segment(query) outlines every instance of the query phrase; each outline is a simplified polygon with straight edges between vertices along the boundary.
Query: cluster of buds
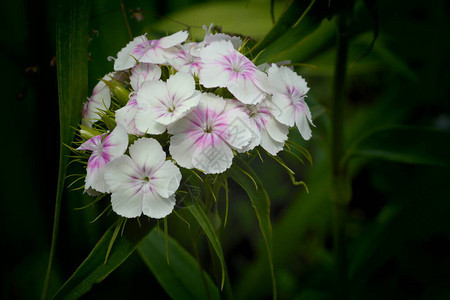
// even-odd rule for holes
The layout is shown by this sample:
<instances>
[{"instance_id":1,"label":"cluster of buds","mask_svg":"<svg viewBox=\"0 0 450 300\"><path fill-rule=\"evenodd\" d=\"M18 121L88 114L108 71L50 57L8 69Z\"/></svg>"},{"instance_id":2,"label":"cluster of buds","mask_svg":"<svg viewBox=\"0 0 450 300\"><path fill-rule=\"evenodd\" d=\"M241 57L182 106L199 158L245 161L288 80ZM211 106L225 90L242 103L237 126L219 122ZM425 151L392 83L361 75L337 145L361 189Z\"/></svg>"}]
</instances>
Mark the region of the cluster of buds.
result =
<instances>
[{"instance_id":1,"label":"cluster of buds","mask_svg":"<svg viewBox=\"0 0 450 300\"><path fill-rule=\"evenodd\" d=\"M114 72L107 74L95 87L84 107L81 134L84 139L77 151L90 151L84 189L89 193L111 193L112 208L117 214L128 218L137 217L143 214L153 218L162 218L171 213L176 202L175 195L182 178L180 168L196 169L206 174L221 174L231 167L234 155L261 147L271 155L275 155L282 150L288 137L289 127L296 125L305 141L311 137L311 113L304 99L309 89L304 79L287 66L265 64L257 66L242 53L245 46L241 38L218 33L214 34L204 26L206 33L203 42L187 42L188 33L183 31L155 40L148 40L146 35L136 37L123 48L114 59Z\"/></svg>"}]
</instances>

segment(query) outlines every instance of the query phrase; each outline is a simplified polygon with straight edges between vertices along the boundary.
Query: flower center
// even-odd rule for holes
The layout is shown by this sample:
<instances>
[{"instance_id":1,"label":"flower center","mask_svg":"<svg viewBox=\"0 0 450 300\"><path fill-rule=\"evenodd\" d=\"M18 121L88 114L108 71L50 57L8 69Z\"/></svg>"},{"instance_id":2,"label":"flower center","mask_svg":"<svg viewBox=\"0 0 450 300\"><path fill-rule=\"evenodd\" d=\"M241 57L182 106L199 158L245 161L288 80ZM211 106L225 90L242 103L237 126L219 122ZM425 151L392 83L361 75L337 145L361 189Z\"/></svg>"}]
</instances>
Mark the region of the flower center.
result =
<instances>
[{"instance_id":1,"label":"flower center","mask_svg":"<svg viewBox=\"0 0 450 300\"><path fill-rule=\"evenodd\" d=\"M211 133L213 131L213 127L210 125L206 125L205 129L204 127L204 132L207 133Z\"/></svg>"}]
</instances>

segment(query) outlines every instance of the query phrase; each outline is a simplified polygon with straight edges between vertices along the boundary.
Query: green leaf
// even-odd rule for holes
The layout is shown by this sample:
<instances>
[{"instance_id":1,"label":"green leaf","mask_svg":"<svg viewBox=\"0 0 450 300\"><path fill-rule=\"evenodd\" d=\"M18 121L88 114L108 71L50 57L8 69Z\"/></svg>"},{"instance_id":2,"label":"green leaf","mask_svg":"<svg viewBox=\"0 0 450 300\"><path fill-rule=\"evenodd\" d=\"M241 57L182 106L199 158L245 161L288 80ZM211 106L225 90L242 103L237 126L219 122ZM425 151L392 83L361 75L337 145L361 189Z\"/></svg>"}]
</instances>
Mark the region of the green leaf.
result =
<instances>
[{"instance_id":1,"label":"green leaf","mask_svg":"<svg viewBox=\"0 0 450 300\"><path fill-rule=\"evenodd\" d=\"M74 135L72 128L76 128L81 116L81 112L82 104L87 95L88 79L87 73L88 55L88 25L90 2L89 0L76 0L74 1L59 1L57 17L56 44L57 77L58 83L59 114L60 124L60 152L58 181L55 205L52 241L46 276L41 297L42 299L46 299L48 287L56 245L59 225L61 202L64 186L66 168L68 161L69 150L63 144L71 145Z\"/></svg>"},{"instance_id":2,"label":"green leaf","mask_svg":"<svg viewBox=\"0 0 450 300\"><path fill-rule=\"evenodd\" d=\"M295 10L296 11L300 8L301 14L297 18L291 28L293 12L288 9L287 12L290 16L288 22L279 26L275 25L273 31L269 32L267 39L267 41L262 40L261 44L266 47L258 46L253 54L258 56L255 62L256 65L267 62L273 62L273 59L278 56L283 52L298 44L299 43L319 27L323 19L327 16L328 10L323 8L321 5L314 3L317 1L313 0L311 1L301 1L302 5ZM291 4L297 6L296 1ZM263 52L258 53L257 49ZM282 17L279 22L284 18Z\"/></svg>"},{"instance_id":3,"label":"green leaf","mask_svg":"<svg viewBox=\"0 0 450 300\"><path fill-rule=\"evenodd\" d=\"M116 224L111 226L97 243L89 255L73 274L66 282L57 293L54 298L57 299L78 299L92 288L93 284L101 282L104 279L125 261L134 251L139 243L151 229L151 224L146 222L141 222L142 227L135 222L128 221L123 236L116 239L114 244L111 249L106 264L105 259L110 246L110 242L114 235Z\"/></svg>"},{"instance_id":4,"label":"green leaf","mask_svg":"<svg viewBox=\"0 0 450 300\"><path fill-rule=\"evenodd\" d=\"M226 272L226 268L225 261L220 241L214 230L214 229L210 221L206 215L198 202L193 202L192 204L187 206L187 208L196 220L203 230L205 234L210 242L220 261L222 271L221 288L222 290L225 282Z\"/></svg>"},{"instance_id":5,"label":"green leaf","mask_svg":"<svg viewBox=\"0 0 450 300\"><path fill-rule=\"evenodd\" d=\"M138 252L158 281L172 299L220 299L220 292L208 274L202 270L196 260L181 246L174 239L169 236L167 238L168 250L170 254L170 265L166 260L166 241L165 234L160 229L154 228L138 246Z\"/></svg>"},{"instance_id":6,"label":"green leaf","mask_svg":"<svg viewBox=\"0 0 450 300\"><path fill-rule=\"evenodd\" d=\"M270 216L270 199L260 179L251 167L244 161L238 157L235 157L232 166L229 171L230 177L244 189L248 196L256 214L258 221L264 240L267 249L270 271L272 279L273 291L273 296L275 300L277 294L272 255L272 228Z\"/></svg>"},{"instance_id":7,"label":"green leaf","mask_svg":"<svg viewBox=\"0 0 450 300\"><path fill-rule=\"evenodd\" d=\"M414 127L396 126L380 129L372 132L363 137L351 147L346 157L345 161L353 157L361 156L365 157L383 159L397 162L413 164L450 167L450 144L446 143L450 138L450 132L433 129Z\"/></svg>"},{"instance_id":8,"label":"green leaf","mask_svg":"<svg viewBox=\"0 0 450 300\"><path fill-rule=\"evenodd\" d=\"M274 26L272 28L254 47L251 51L257 53L272 43L293 26L300 17L303 11L307 8L310 3L309 1L299 1L291 0L287 6L285 7L281 16Z\"/></svg>"}]
</instances>

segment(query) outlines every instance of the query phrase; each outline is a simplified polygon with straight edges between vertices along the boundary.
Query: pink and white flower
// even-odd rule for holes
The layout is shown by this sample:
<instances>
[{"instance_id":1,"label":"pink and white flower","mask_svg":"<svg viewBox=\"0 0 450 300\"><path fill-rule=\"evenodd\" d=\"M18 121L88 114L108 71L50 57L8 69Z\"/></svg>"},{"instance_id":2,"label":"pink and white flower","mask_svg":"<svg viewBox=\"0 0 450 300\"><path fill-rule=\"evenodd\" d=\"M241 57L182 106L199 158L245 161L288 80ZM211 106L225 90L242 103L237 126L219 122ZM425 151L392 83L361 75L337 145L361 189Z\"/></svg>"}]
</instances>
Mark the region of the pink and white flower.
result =
<instances>
[{"instance_id":1,"label":"pink and white flower","mask_svg":"<svg viewBox=\"0 0 450 300\"><path fill-rule=\"evenodd\" d=\"M161 146L155 139L147 138L141 138L132 144L129 149L130 156L124 155L114 160L106 167L105 176L106 182L110 188L112 193L111 197L112 209L121 216L129 218L138 217L142 214L154 218L162 218L171 213L175 204L175 193L179 186L182 177L179 169L170 161L166 161L166 155Z\"/></svg>"},{"instance_id":2,"label":"pink and white flower","mask_svg":"<svg viewBox=\"0 0 450 300\"><path fill-rule=\"evenodd\" d=\"M245 151L249 151L259 145L272 155L275 155L282 150L287 139L289 130L288 126L282 124L275 120L271 114L267 100L266 100L256 105L246 105L241 103L237 105L249 116L250 122L250 128L253 135L253 138L250 143L245 149Z\"/></svg>"},{"instance_id":3,"label":"pink and white flower","mask_svg":"<svg viewBox=\"0 0 450 300\"><path fill-rule=\"evenodd\" d=\"M202 97L197 107L187 115L175 123L168 127L168 132L173 135L170 140L169 152L180 166L190 169L195 168L201 170L205 173L210 173L215 174L223 172L231 166L233 157L233 150L241 150L248 145L252 137L249 118L242 110L233 103L213 94L202 94Z\"/></svg>"},{"instance_id":4,"label":"pink and white flower","mask_svg":"<svg viewBox=\"0 0 450 300\"><path fill-rule=\"evenodd\" d=\"M137 129L135 122L136 115L139 110L139 106L136 99L136 93L131 95L131 98L125 106L115 111L115 119L117 124L123 126L126 130L128 134L139 135L143 135L144 133Z\"/></svg>"},{"instance_id":5,"label":"pink and white flower","mask_svg":"<svg viewBox=\"0 0 450 300\"><path fill-rule=\"evenodd\" d=\"M82 124L85 126L92 127L92 124L101 119L98 112L109 109L111 102L111 93L109 88L103 80L109 80L114 77L114 73L110 73L106 75L100 80L94 88L91 96L85 104L83 109L82 116Z\"/></svg>"},{"instance_id":6,"label":"pink and white flower","mask_svg":"<svg viewBox=\"0 0 450 300\"><path fill-rule=\"evenodd\" d=\"M291 127L295 124L305 140L309 140L311 138L312 134L309 124L314 125L312 122L311 112L305 100L306 95L309 89L305 80L290 69L284 66L279 67L273 63L268 72L270 87L269 89L273 96L272 97L270 108L274 117L281 123Z\"/></svg>"},{"instance_id":7,"label":"pink and white flower","mask_svg":"<svg viewBox=\"0 0 450 300\"><path fill-rule=\"evenodd\" d=\"M140 109L136 115L136 126L138 130L152 134L159 134L165 131L166 126L178 120L186 114L199 103L201 93L195 90L195 82L192 76L187 73L179 72L171 76L166 82L160 81L148 81L144 83L137 93L137 99Z\"/></svg>"},{"instance_id":8,"label":"pink and white flower","mask_svg":"<svg viewBox=\"0 0 450 300\"><path fill-rule=\"evenodd\" d=\"M175 46L180 44L186 40L188 36L187 31L180 31L169 36L156 40L148 40L145 35L138 36L132 41L127 44L124 48L120 50L114 64L114 70L125 70L133 67L138 62L157 64L167 64L167 58L173 57L178 51Z\"/></svg>"},{"instance_id":9,"label":"pink and white flower","mask_svg":"<svg viewBox=\"0 0 450 300\"><path fill-rule=\"evenodd\" d=\"M267 81L267 75L261 71L246 57L236 50L234 48L231 42L222 40L223 41L214 42L202 49L200 55L203 65L200 71L200 83L207 88L221 87L225 87L240 101L246 104L255 104L260 102L265 98Z\"/></svg>"},{"instance_id":10,"label":"pink and white flower","mask_svg":"<svg viewBox=\"0 0 450 300\"><path fill-rule=\"evenodd\" d=\"M179 52L173 57L168 59L169 62L177 71L190 73L194 76L198 76L200 70L202 65L200 58L195 56L191 54L191 50L196 47L197 47L198 43L188 43L183 45L179 46Z\"/></svg>"},{"instance_id":11,"label":"pink and white flower","mask_svg":"<svg viewBox=\"0 0 450 300\"><path fill-rule=\"evenodd\" d=\"M104 175L105 173L105 167L112 161L125 153L128 145L128 136L125 130L122 126L118 126L110 133L96 136L88 140L80 146L77 150L93 151L88 161L87 169L87 173L85 181L85 190L89 190L91 188L102 193L111 191L105 181Z\"/></svg>"},{"instance_id":12,"label":"pink and white flower","mask_svg":"<svg viewBox=\"0 0 450 300\"><path fill-rule=\"evenodd\" d=\"M145 81L155 80L159 80L161 76L161 69L158 65L146 63L140 63L132 68L131 70L130 83L131 86L135 91L139 89Z\"/></svg>"}]
</instances>

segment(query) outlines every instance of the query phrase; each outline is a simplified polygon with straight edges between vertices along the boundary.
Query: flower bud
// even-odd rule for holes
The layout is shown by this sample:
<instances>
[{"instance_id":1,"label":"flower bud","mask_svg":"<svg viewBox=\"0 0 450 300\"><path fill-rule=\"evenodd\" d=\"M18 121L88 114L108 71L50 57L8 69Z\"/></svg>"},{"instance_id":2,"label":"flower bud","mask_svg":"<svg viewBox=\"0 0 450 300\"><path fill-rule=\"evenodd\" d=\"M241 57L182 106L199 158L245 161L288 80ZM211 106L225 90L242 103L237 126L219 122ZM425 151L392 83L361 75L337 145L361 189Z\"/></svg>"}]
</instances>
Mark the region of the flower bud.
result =
<instances>
[{"instance_id":1,"label":"flower bud","mask_svg":"<svg viewBox=\"0 0 450 300\"><path fill-rule=\"evenodd\" d=\"M104 82L108 87L116 99L118 100L120 104L124 106L128 103L130 91L122 86L117 80L113 79L109 81L104 80Z\"/></svg>"},{"instance_id":2,"label":"flower bud","mask_svg":"<svg viewBox=\"0 0 450 300\"><path fill-rule=\"evenodd\" d=\"M80 125L80 129L79 131L81 136L83 140L88 140L92 138L101 134L102 133L92 128L82 125Z\"/></svg>"}]
</instances>

